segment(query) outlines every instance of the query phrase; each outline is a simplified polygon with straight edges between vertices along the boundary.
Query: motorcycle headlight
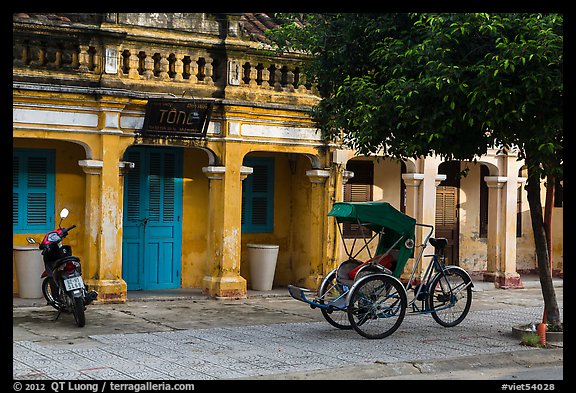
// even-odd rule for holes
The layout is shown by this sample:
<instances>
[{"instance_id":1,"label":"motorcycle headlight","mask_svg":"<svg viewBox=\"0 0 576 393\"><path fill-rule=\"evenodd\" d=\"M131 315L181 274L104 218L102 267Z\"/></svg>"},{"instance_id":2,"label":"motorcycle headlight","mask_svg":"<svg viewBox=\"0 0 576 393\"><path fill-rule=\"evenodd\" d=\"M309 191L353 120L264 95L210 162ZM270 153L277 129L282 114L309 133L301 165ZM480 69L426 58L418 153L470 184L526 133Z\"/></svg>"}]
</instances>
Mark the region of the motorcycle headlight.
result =
<instances>
[{"instance_id":1,"label":"motorcycle headlight","mask_svg":"<svg viewBox=\"0 0 576 393\"><path fill-rule=\"evenodd\" d=\"M61 237L56 233L51 233L47 236L47 240L52 243L56 243L61 241Z\"/></svg>"}]
</instances>

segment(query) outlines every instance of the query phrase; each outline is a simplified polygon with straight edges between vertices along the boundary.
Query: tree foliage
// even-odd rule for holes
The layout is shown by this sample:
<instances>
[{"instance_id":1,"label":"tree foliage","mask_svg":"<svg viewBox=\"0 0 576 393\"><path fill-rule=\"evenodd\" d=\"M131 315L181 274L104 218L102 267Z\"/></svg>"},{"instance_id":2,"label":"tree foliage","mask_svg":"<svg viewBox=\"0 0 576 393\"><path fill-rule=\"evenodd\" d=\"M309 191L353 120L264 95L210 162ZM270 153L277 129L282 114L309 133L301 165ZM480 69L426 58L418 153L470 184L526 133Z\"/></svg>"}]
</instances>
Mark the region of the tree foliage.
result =
<instances>
[{"instance_id":1,"label":"tree foliage","mask_svg":"<svg viewBox=\"0 0 576 393\"><path fill-rule=\"evenodd\" d=\"M311 115L327 140L339 141L361 154L376 153L397 158L420 157L435 154L447 159L474 160L486 153L489 148L499 148L507 152L513 148L528 167L527 189L538 264L548 323L559 324L560 319L551 279L540 195L540 179L563 179L563 16L558 14L489 14L485 13L427 14L336 14L278 14L283 26L268 35L278 44L278 50L297 50L311 55L306 71L308 80L317 83L323 100L311 110Z\"/></svg>"},{"instance_id":2,"label":"tree foliage","mask_svg":"<svg viewBox=\"0 0 576 393\"><path fill-rule=\"evenodd\" d=\"M556 14L487 14L483 13L431 14L282 14L277 16L286 23L271 35L283 50L300 50L313 55L307 71L308 77L318 84L323 99L311 113L326 139L338 139L363 154L375 152L400 158L425 156L434 153L450 159L473 159L485 153L490 147L518 148L520 158L526 158L527 151L539 169L541 163L561 177L563 92L563 17Z\"/></svg>"}]
</instances>

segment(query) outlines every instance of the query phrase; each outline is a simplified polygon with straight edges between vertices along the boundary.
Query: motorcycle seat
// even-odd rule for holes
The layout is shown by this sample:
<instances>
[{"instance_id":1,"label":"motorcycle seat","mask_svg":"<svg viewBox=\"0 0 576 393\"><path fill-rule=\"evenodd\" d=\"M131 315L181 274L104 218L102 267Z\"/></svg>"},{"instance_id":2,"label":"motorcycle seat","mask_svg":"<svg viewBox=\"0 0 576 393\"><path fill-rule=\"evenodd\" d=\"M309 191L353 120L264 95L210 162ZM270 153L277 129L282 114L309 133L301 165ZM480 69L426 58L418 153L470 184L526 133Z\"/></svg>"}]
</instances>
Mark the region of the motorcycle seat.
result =
<instances>
[{"instance_id":1,"label":"motorcycle seat","mask_svg":"<svg viewBox=\"0 0 576 393\"><path fill-rule=\"evenodd\" d=\"M57 266L58 266L67 262L80 262L80 260L78 257L74 256L66 256L55 261L54 265Z\"/></svg>"}]
</instances>

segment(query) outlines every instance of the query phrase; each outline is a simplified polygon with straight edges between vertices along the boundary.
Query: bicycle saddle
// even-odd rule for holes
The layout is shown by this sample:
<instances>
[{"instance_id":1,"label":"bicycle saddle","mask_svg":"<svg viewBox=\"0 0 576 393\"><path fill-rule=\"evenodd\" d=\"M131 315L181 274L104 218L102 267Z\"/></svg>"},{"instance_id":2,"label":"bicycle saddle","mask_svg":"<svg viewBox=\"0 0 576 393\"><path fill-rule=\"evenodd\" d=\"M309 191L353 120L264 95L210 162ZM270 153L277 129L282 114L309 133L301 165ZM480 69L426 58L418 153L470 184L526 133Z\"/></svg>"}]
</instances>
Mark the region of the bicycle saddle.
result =
<instances>
[{"instance_id":1,"label":"bicycle saddle","mask_svg":"<svg viewBox=\"0 0 576 393\"><path fill-rule=\"evenodd\" d=\"M448 242L446 238L430 238L429 240L431 245L435 247L435 248L442 249L448 244Z\"/></svg>"}]
</instances>

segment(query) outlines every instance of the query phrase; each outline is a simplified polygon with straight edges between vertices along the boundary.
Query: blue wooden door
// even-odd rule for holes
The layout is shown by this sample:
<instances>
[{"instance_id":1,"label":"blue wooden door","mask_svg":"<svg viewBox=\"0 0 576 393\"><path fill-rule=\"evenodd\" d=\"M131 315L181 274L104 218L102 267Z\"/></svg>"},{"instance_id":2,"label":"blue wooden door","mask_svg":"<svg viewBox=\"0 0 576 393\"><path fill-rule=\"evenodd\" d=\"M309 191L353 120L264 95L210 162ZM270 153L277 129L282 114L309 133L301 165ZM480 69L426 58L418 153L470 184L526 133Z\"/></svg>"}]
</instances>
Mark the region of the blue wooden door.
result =
<instances>
[{"instance_id":1,"label":"blue wooden door","mask_svg":"<svg viewBox=\"0 0 576 393\"><path fill-rule=\"evenodd\" d=\"M125 175L124 186L123 247L123 278L126 282L129 290L177 288L181 286L181 245L182 181L181 177L182 159L181 149L163 148L130 147L125 154L125 161L135 162L135 168Z\"/></svg>"}]
</instances>

